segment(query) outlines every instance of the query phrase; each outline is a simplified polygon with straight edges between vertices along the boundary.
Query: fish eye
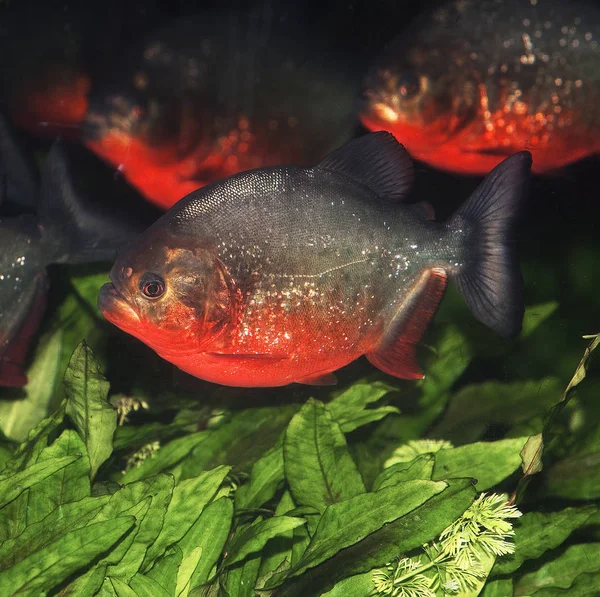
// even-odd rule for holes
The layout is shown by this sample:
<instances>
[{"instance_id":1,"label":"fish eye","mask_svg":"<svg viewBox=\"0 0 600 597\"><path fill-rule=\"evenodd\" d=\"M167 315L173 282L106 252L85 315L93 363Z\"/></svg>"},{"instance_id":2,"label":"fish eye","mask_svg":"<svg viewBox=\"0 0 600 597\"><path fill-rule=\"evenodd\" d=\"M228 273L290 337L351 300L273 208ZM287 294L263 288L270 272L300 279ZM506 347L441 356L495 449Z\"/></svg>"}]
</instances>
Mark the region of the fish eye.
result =
<instances>
[{"instance_id":1,"label":"fish eye","mask_svg":"<svg viewBox=\"0 0 600 597\"><path fill-rule=\"evenodd\" d=\"M150 273L146 273L140 280L140 288L145 297L152 299L156 299L164 294L166 287L164 280L156 274Z\"/></svg>"},{"instance_id":2,"label":"fish eye","mask_svg":"<svg viewBox=\"0 0 600 597\"><path fill-rule=\"evenodd\" d=\"M418 76L411 72L403 73L399 79L398 85L398 89L401 96L406 99L410 99L416 96L420 92L421 88L421 84L420 80Z\"/></svg>"}]
</instances>

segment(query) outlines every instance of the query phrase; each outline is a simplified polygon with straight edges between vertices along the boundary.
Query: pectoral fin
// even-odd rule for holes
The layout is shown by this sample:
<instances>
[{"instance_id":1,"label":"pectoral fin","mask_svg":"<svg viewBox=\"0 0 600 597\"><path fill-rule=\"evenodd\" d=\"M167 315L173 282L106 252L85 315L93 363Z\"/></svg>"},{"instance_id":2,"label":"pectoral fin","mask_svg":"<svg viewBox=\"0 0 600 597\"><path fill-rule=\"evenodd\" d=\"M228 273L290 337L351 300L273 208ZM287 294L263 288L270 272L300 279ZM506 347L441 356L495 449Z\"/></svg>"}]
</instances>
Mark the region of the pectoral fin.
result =
<instances>
[{"instance_id":1,"label":"pectoral fin","mask_svg":"<svg viewBox=\"0 0 600 597\"><path fill-rule=\"evenodd\" d=\"M414 288L401 307L382 342L375 351L366 354L367 359L375 366L386 373L402 379L420 379L424 377L419 366L416 355L416 345L422 337L437 309L447 284L447 277L445 271L441 269L433 269L424 272Z\"/></svg>"},{"instance_id":2,"label":"pectoral fin","mask_svg":"<svg viewBox=\"0 0 600 597\"><path fill-rule=\"evenodd\" d=\"M332 373L325 373L323 374L318 374L300 379L296 380L296 383L315 386L330 386L337 385L338 381L336 376Z\"/></svg>"}]
</instances>

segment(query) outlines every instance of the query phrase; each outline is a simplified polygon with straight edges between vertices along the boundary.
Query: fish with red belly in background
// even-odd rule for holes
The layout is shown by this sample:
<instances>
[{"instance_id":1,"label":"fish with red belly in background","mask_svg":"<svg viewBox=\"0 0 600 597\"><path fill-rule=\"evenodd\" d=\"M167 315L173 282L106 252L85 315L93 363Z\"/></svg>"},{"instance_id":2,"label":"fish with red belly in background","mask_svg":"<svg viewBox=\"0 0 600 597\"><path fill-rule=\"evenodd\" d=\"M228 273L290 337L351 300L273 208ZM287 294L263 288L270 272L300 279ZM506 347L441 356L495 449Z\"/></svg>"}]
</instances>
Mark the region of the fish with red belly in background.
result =
<instances>
[{"instance_id":1,"label":"fish with red belly in background","mask_svg":"<svg viewBox=\"0 0 600 597\"><path fill-rule=\"evenodd\" d=\"M152 347L160 356L198 378L231 386L280 386L295 382L323 385L335 381L332 372L364 354L374 365L393 376L410 379L421 377L414 350L435 312L449 277L455 281L475 317L507 337L519 332L523 315L522 282L511 245L514 222L527 186L532 158L528 152L517 153L498 166L447 224L431 221L431 209L424 205L402 205L414 178L411 158L390 133L373 133L351 141L329 155L316 168L278 167L249 170L198 190L180 201L119 256L110 273L112 283L102 286L98 304L105 318Z\"/></svg>"},{"instance_id":2,"label":"fish with red belly in background","mask_svg":"<svg viewBox=\"0 0 600 597\"><path fill-rule=\"evenodd\" d=\"M94 82L82 131L84 141L91 150L118 169L146 198L166 209L185 195L203 185L247 169L283 163L311 164L323 158L327 153L352 136L356 125L355 99L360 87L360 75L353 71L351 61L338 59L335 54L304 35L292 32L284 34L259 15L231 12L181 19L150 35L128 53L104 81Z\"/></svg>"},{"instance_id":3,"label":"fish with red belly in background","mask_svg":"<svg viewBox=\"0 0 600 597\"><path fill-rule=\"evenodd\" d=\"M390 133L372 133L345 144L312 169L293 166L250 170L205 187L181 200L119 256L110 273L112 282L101 287L99 308L108 320L152 347L157 353L186 372L209 381L232 386L279 386L294 382L320 384L333 382L332 372L364 354L373 364L389 374L408 379L422 377L415 356L415 346L436 311L449 277L453 278L476 318L508 337L519 332L523 314L522 283L510 244L513 224L527 185L531 163L529 152L517 153L498 166L447 224L433 223L428 206L402 206L413 178L412 160Z\"/></svg>"},{"instance_id":4,"label":"fish with red belly in background","mask_svg":"<svg viewBox=\"0 0 600 597\"><path fill-rule=\"evenodd\" d=\"M507 156L524 149L532 151L534 173L546 173L600 151L600 8L591 2L572 0L452 0L416 21L389 46L373 66L365 80L360 119L369 130L389 130L406 146L413 156L437 168L458 173L483 175Z\"/></svg>"}]
</instances>

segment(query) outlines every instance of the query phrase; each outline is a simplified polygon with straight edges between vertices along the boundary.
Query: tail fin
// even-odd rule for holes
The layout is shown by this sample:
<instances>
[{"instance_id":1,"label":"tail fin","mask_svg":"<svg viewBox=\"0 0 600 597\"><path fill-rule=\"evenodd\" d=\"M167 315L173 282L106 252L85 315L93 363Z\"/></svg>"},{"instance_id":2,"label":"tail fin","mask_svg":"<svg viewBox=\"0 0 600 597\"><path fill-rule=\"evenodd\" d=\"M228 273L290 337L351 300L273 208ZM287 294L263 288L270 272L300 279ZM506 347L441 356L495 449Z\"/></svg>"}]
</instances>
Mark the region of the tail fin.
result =
<instances>
[{"instance_id":1,"label":"tail fin","mask_svg":"<svg viewBox=\"0 0 600 597\"><path fill-rule=\"evenodd\" d=\"M117 250L143 229L139 224L120 220L115 216L110 216L101 206L93 207L87 204L76 189L66 153L60 141L56 141L48 154L42 173L39 207L39 216L45 227L46 238L52 255L48 255L55 263L79 263L110 260L114 259Z\"/></svg>"},{"instance_id":2,"label":"tail fin","mask_svg":"<svg viewBox=\"0 0 600 597\"><path fill-rule=\"evenodd\" d=\"M527 194L532 158L530 152L522 151L508 158L494 168L466 203L462 206L449 223L450 230L455 230L466 225L472 231L469 238L464 266L454 273L454 280L474 316L480 321L503 336L509 338L517 335L521 329L524 310L523 293L523 281L514 252L512 234L519 211Z\"/></svg>"}]
</instances>

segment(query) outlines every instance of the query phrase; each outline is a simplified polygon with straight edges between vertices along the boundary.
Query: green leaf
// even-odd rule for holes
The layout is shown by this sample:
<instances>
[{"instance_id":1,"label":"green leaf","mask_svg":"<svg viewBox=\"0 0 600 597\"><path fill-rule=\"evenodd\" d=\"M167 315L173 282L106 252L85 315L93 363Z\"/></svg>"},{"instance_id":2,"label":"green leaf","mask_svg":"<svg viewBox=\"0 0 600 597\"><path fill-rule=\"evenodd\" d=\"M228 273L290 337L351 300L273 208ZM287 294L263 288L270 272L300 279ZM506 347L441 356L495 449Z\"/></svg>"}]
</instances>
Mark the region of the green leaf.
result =
<instances>
[{"instance_id":1,"label":"green leaf","mask_svg":"<svg viewBox=\"0 0 600 597\"><path fill-rule=\"evenodd\" d=\"M89 478L90 468L85 446L77 433L72 430L66 430L51 445L43 450L39 456L38 463L63 457L76 456L77 460L45 479L43 483L39 483L31 487L28 494L27 517L27 524L29 525L37 522L61 505L71 502L75 502L90 496L91 491Z\"/></svg>"},{"instance_id":2,"label":"green leaf","mask_svg":"<svg viewBox=\"0 0 600 597\"><path fill-rule=\"evenodd\" d=\"M397 392L397 388L381 381L360 380L342 392L338 392L327 406L333 418L340 426L343 433L348 433L362 426L379 420L391 413L400 413L396 407L386 406L374 409L366 409L369 405L378 401L391 392Z\"/></svg>"},{"instance_id":3,"label":"green leaf","mask_svg":"<svg viewBox=\"0 0 600 597\"><path fill-rule=\"evenodd\" d=\"M447 485L443 482L417 480L407 482L398 486L392 486L373 493L364 494L330 506L325 510L309 545L300 561L290 572L288 576L296 576L330 558L339 551L356 543L378 530L385 524L393 522L424 503L432 497L446 489Z\"/></svg>"},{"instance_id":4,"label":"green leaf","mask_svg":"<svg viewBox=\"0 0 600 597\"><path fill-rule=\"evenodd\" d=\"M176 588L178 571L183 559L183 551L176 545L169 548L162 557L159 558L145 576L138 574L134 576L130 585L135 588L133 580L140 577L146 578L158 584L166 590L169 595L174 595Z\"/></svg>"},{"instance_id":5,"label":"green leaf","mask_svg":"<svg viewBox=\"0 0 600 597\"><path fill-rule=\"evenodd\" d=\"M33 363L27 372L28 382L25 387L19 390L25 394L25 398L0 400L0 429L6 437L20 442L25 440L30 430L38 424L47 414L53 394L53 384L48 382L55 379L59 375L60 353L62 338L62 330L56 330L43 336L36 350Z\"/></svg>"},{"instance_id":6,"label":"green leaf","mask_svg":"<svg viewBox=\"0 0 600 597\"><path fill-rule=\"evenodd\" d=\"M386 487L414 480L431 480L433 474L435 459L434 454L428 453L419 455L413 460L409 462L399 462L383 470L375 480L373 487L373 491L377 491Z\"/></svg>"},{"instance_id":7,"label":"green leaf","mask_svg":"<svg viewBox=\"0 0 600 597\"><path fill-rule=\"evenodd\" d=\"M507 426L525 423L534 417L543 415L559 399L561 390L559 380L554 378L507 383L493 381L469 385L458 390L451 398L447 409L434 431L435 436L462 444L474 441L480 438L491 424Z\"/></svg>"},{"instance_id":8,"label":"green leaf","mask_svg":"<svg viewBox=\"0 0 600 597\"><path fill-rule=\"evenodd\" d=\"M57 508L40 521L30 525L19 535L0 544L0 569L5 569L17 563L46 545L58 539L67 532L84 526L108 501L108 496L90 498L88 497L76 502L65 504Z\"/></svg>"},{"instance_id":9,"label":"green leaf","mask_svg":"<svg viewBox=\"0 0 600 597\"><path fill-rule=\"evenodd\" d=\"M55 473L77 461L82 456L78 455L72 455L63 457L45 460L32 465L23 471L12 475L0 475L0 509L19 496L22 492L38 483L43 481Z\"/></svg>"},{"instance_id":10,"label":"green leaf","mask_svg":"<svg viewBox=\"0 0 600 597\"><path fill-rule=\"evenodd\" d=\"M559 303L555 301L548 302L527 307L523 320L522 329L520 337L524 339L528 337L545 321L558 309Z\"/></svg>"},{"instance_id":11,"label":"green leaf","mask_svg":"<svg viewBox=\"0 0 600 597\"><path fill-rule=\"evenodd\" d=\"M125 473L120 481L123 483L129 483L153 476L162 472L167 471L189 455L196 447L206 441L208 432L203 431L194 433L173 440L163 446L150 458L143 461L139 467L132 468Z\"/></svg>"},{"instance_id":12,"label":"green leaf","mask_svg":"<svg viewBox=\"0 0 600 597\"><path fill-rule=\"evenodd\" d=\"M293 529L270 540L266 545L262 552L262 558L259 576L261 580L259 584L262 587L267 580L277 571L282 571L291 568L294 531ZM285 490L275 512L275 516L282 516L292 511L295 507L290 492Z\"/></svg>"},{"instance_id":13,"label":"green leaf","mask_svg":"<svg viewBox=\"0 0 600 597\"><path fill-rule=\"evenodd\" d=\"M240 565L228 569L227 571L224 589L228 597L254 597L258 594L255 590L256 581L261 563L261 556L256 556L247 559Z\"/></svg>"},{"instance_id":14,"label":"green leaf","mask_svg":"<svg viewBox=\"0 0 600 597\"><path fill-rule=\"evenodd\" d=\"M577 454L568 457L558 462L549 468L546 478L546 487L549 494L555 496L569 499L588 500L600 498L600 449L598 451L586 454Z\"/></svg>"},{"instance_id":15,"label":"green leaf","mask_svg":"<svg viewBox=\"0 0 600 597\"><path fill-rule=\"evenodd\" d=\"M331 590L321 594L321 597L366 597L372 594L374 589L373 577L373 573L370 571L365 573L347 578L337 583Z\"/></svg>"},{"instance_id":16,"label":"green leaf","mask_svg":"<svg viewBox=\"0 0 600 597\"><path fill-rule=\"evenodd\" d=\"M168 546L176 543L184 536L201 514L206 505L212 500L230 470L226 465L205 472L194 478L181 481L175 486L164 520L161 532L145 555L143 569L147 568L149 563L164 553Z\"/></svg>"},{"instance_id":17,"label":"green leaf","mask_svg":"<svg viewBox=\"0 0 600 597\"><path fill-rule=\"evenodd\" d=\"M109 385L101 374L99 367L90 349L85 343L80 343L74 352L64 377L64 385L67 398L66 413L73 422L77 430L85 442L90 461L91 477L94 478L99 468L112 453L112 438L116 428L117 412L107 400Z\"/></svg>"},{"instance_id":18,"label":"green leaf","mask_svg":"<svg viewBox=\"0 0 600 597\"><path fill-rule=\"evenodd\" d=\"M528 438L515 438L489 442L480 442L450 449L441 450L435 454L435 463L432 479L437 480L449 478L472 477L477 479L477 489L481 491L494 486L509 476L521 466L521 458L520 453Z\"/></svg>"},{"instance_id":19,"label":"green leaf","mask_svg":"<svg viewBox=\"0 0 600 597\"><path fill-rule=\"evenodd\" d=\"M284 484L284 471L283 442L281 439L276 445L265 453L259 460L255 462L252 468L249 481L238 489L235 495L235 504L236 510L258 508L274 497L276 493Z\"/></svg>"},{"instance_id":20,"label":"green leaf","mask_svg":"<svg viewBox=\"0 0 600 597\"><path fill-rule=\"evenodd\" d=\"M135 591L128 585L122 581L117 578L109 577L112 585L117 597L138 597Z\"/></svg>"},{"instance_id":21,"label":"green leaf","mask_svg":"<svg viewBox=\"0 0 600 597\"><path fill-rule=\"evenodd\" d=\"M128 579L140 570L147 549L157 538L162 528L166 511L172 495L174 482L172 476L162 474L124 487L112 495L108 503L92 521L96 522L124 514L136 516L135 527L129 535L118 547L105 557L105 561L109 564L108 575Z\"/></svg>"},{"instance_id":22,"label":"green leaf","mask_svg":"<svg viewBox=\"0 0 600 597\"><path fill-rule=\"evenodd\" d=\"M96 565L86 572L72 581L58 593L58 597L94 597L98 592L105 581L106 569L106 565Z\"/></svg>"},{"instance_id":23,"label":"green leaf","mask_svg":"<svg viewBox=\"0 0 600 597\"><path fill-rule=\"evenodd\" d=\"M538 558L546 552L559 546L570 536L572 532L585 525L597 511L596 507L590 506L582 508L567 508L558 512L551 513L533 512L524 514L514 525L515 534L514 539L515 553L499 558L493 570L493 575L503 575L512 573L521 567L524 561Z\"/></svg>"},{"instance_id":24,"label":"green leaf","mask_svg":"<svg viewBox=\"0 0 600 597\"><path fill-rule=\"evenodd\" d=\"M190 553L195 547L202 547L202 558L193 575L190 584L192 589L208 582L212 571L223 552L224 547L229 535L233 517L233 505L230 497L222 497L209 504L204 510L201 515L179 543L180 548L184 554Z\"/></svg>"},{"instance_id":25,"label":"green leaf","mask_svg":"<svg viewBox=\"0 0 600 597\"><path fill-rule=\"evenodd\" d=\"M95 558L115 545L134 525L134 519L130 517L120 517L111 520L91 525L68 532L59 539L26 558L11 568L0 573L0 586L10 587L14 594L39 595L63 582L72 574L92 562Z\"/></svg>"},{"instance_id":26,"label":"green leaf","mask_svg":"<svg viewBox=\"0 0 600 597\"><path fill-rule=\"evenodd\" d=\"M354 462L349 454L344 436L339 426L332 418L330 413L321 402L310 399L290 421L284 440L284 462L286 475L293 497L298 505L311 506L322 512L328 505L345 500L365 492L364 484Z\"/></svg>"},{"instance_id":27,"label":"green leaf","mask_svg":"<svg viewBox=\"0 0 600 597\"><path fill-rule=\"evenodd\" d=\"M523 597L528 596L543 588L553 588L568 589L580 574L600 571L600 543L588 543L586 544L577 544L570 547L556 559L550 561L534 572L525 575L517 581L515 589L515 597Z\"/></svg>"},{"instance_id":28,"label":"green leaf","mask_svg":"<svg viewBox=\"0 0 600 597\"><path fill-rule=\"evenodd\" d=\"M592 357L592 353L600 344L600 334L593 336L586 336L583 338L591 340L582 357L571 380L562 395L560 401L551 408L544 422L542 433L542 439L536 442L538 453L531 453L527 454L528 463L532 463L531 471L526 470L515 491L515 500L521 497L529 481L530 476L535 472L541 470L541 461L543 454L544 445L551 440L553 433L552 429L555 421L568 404L574 395L579 384L585 379L589 362Z\"/></svg>"},{"instance_id":29,"label":"green leaf","mask_svg":"<svg viewBox=\"0 0 600 597\"><path fill-rule=\"evenodd\" d=\"M229 567L250 555L259 552L269 540L288 531L306 523L304 519L287 516L277 516L257 523L236 534L229 545L227 555L222 566Z\"/></svg>"},{"instance_id":30,"label":"green leaf","mask_svg":"<svg viewBox=\"0 0 600 597\"><path fill-rule=\"evenodd\" d=\"M487 583L483 592L482 597L513 597L513 581L510 579L506 580L498 580ZM501 560L501 557L497 562Z\"/></svg>"},{"instance_id":31,"label":"green leaf","mask_svg":"<svg viewBox=\"0 0 600 597\"><path fill-rule=\"evenodd\" d=\"M535 592L535 597L597 597L600 584L600 576L598 572L581 574L575 578L571 586L567 589L555 588L556 587L542 589Z\"/></svg>"},{"instance_id":32,"label":"green leaf","mask_svg":"<svg viewBox=\"0 0 600 597\"><path fill-rule=\"evenodd\" d=\"M342 550L321 564L290 580L273 593L273 597L304 597L308 595L318 594L330 589L338 582L347 577L369 571L376 567L384 565L398 556L419 547L435 538L470 506L476 494L474 487L469 479L447 481L447 488L407 514L383 526L357 543ZM275 577L267 586L276 586L284 579L285 573L282 577ZM388 492L392 493L395 487L391 487L376 493Z\"/></svg>"},{"instance_id":33,"label":"green leaf","mask_svg":"<svg viewBox=\"0 0 600 597\"><path fill-rule=\"evenodd\" d=\"M175 594L178 597L187 597L190 590L190 581L199 564L202 554L202 547L197 547L184 556L178 572Z\"/></svg>"},{"instance_id":34,"label":"green leaf","mask_svg":"<svg viewBox=\"0 0 600 597\"><path fill-rule=\"evenodd\" d=\"M174 593L175 586L172 592L153 579L138 573L134 576L132 578L129 584L134 591L137 597L171 597Z\"/></svg>"}]
</instances>

